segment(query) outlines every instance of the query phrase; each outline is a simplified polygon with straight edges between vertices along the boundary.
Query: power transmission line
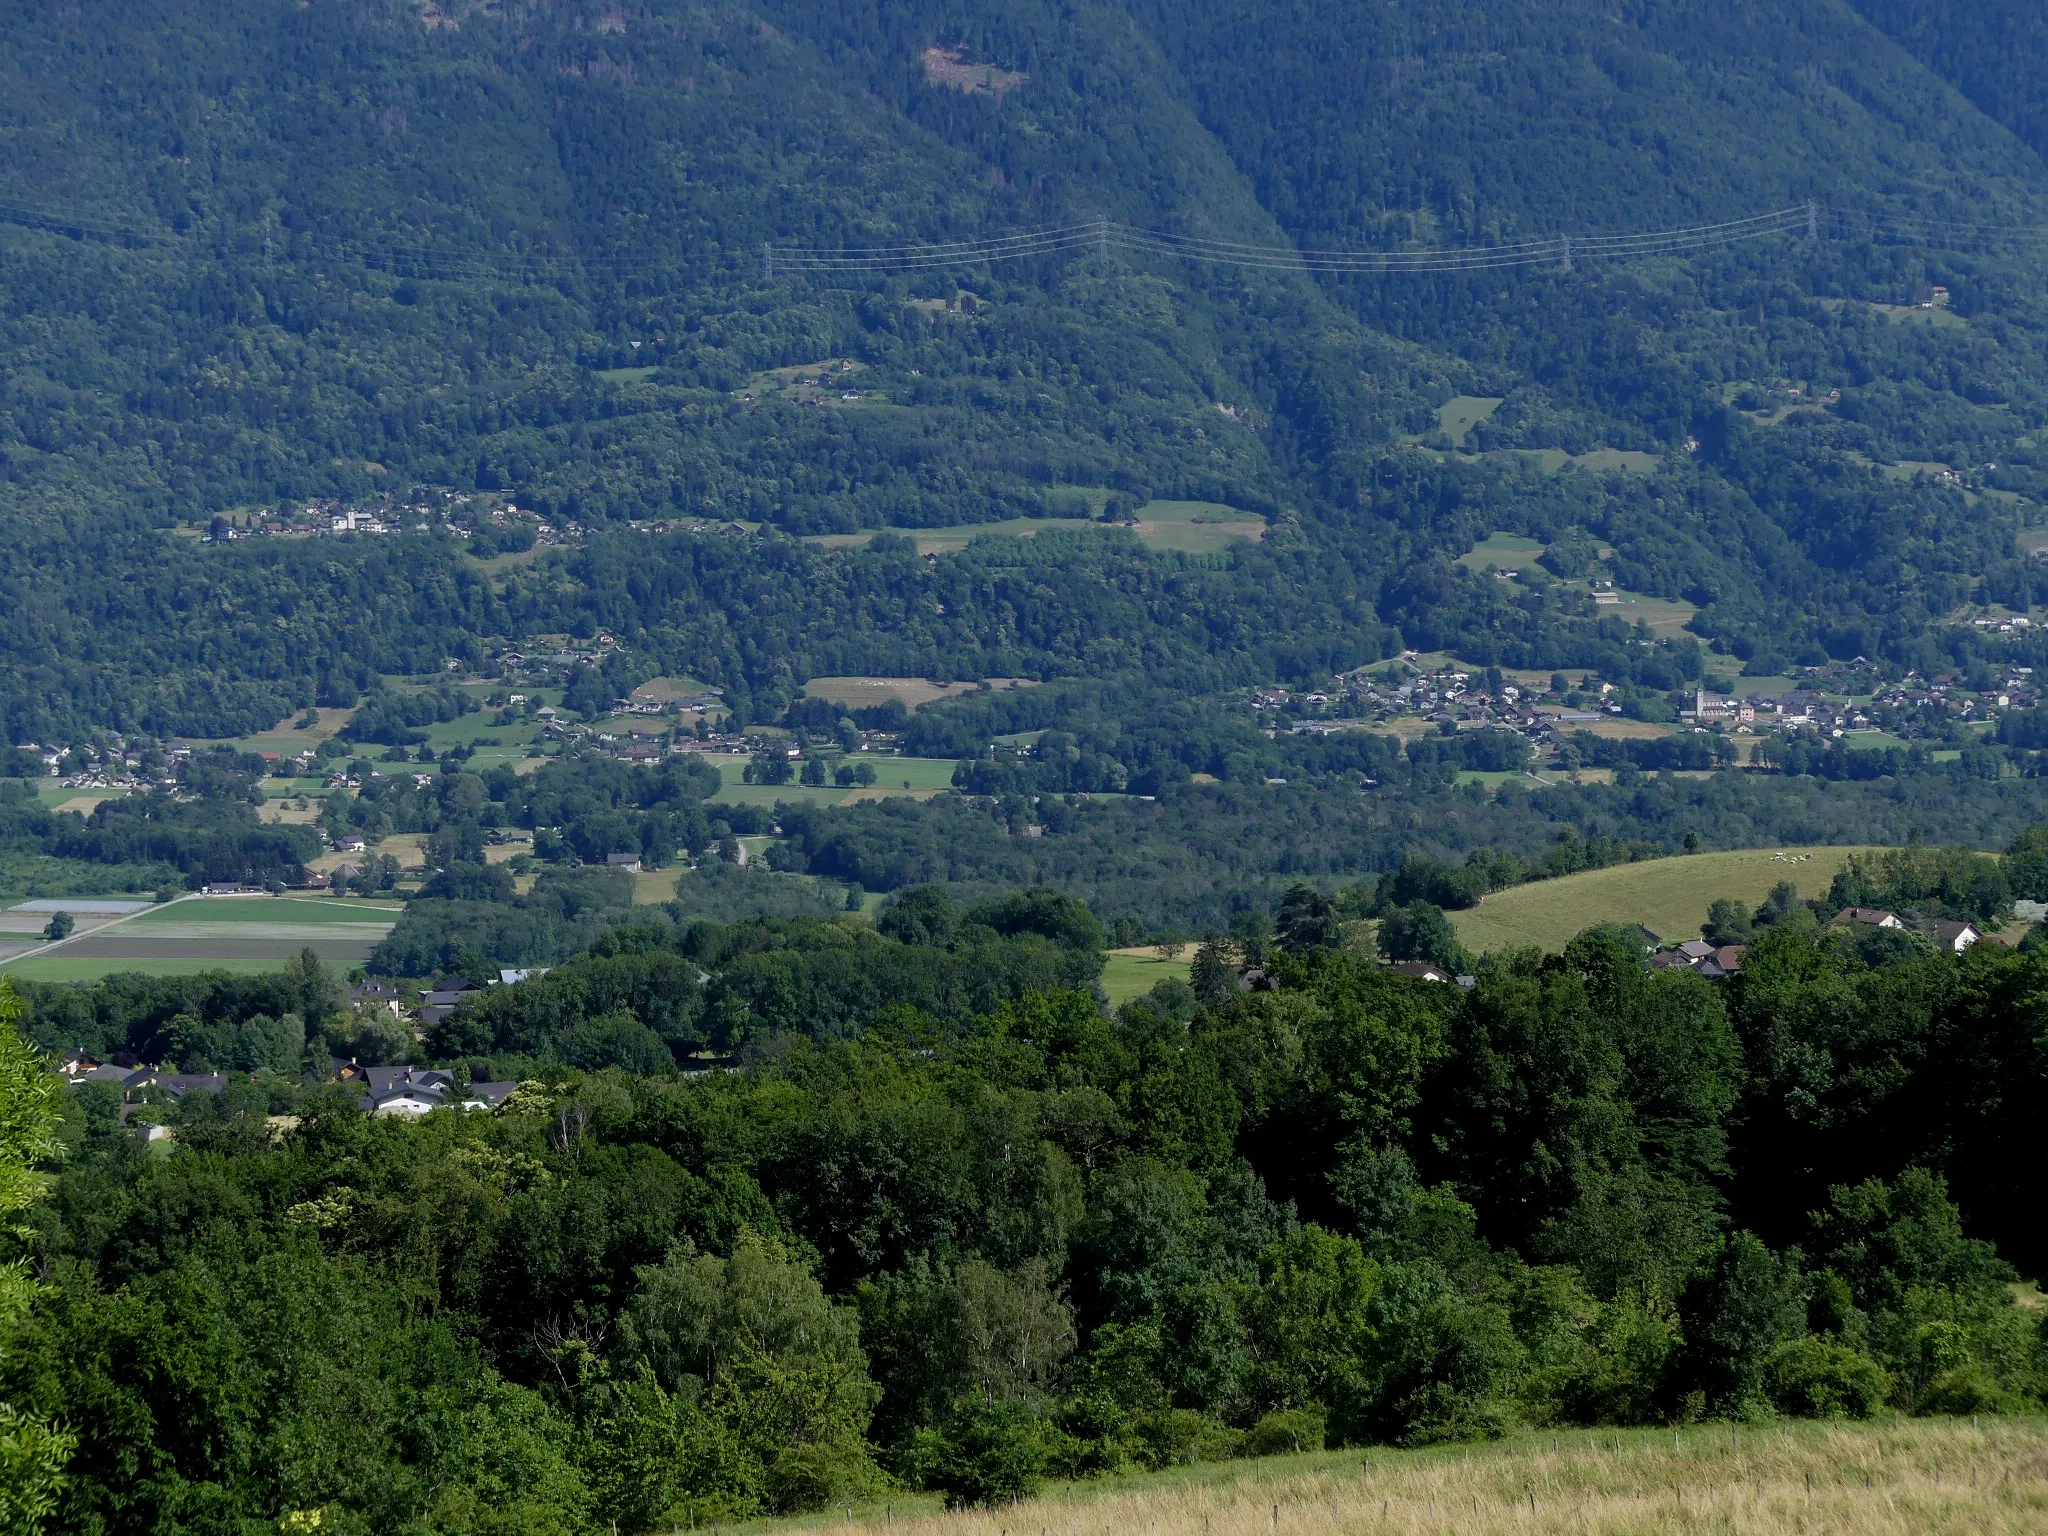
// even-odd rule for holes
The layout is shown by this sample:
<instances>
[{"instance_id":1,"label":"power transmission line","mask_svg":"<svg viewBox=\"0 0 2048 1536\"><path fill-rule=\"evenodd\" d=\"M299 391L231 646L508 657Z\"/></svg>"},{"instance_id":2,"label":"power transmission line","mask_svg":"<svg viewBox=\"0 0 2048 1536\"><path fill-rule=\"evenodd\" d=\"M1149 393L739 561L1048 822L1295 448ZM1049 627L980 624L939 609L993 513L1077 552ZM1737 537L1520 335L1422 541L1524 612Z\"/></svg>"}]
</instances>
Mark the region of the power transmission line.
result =
<instances>
[{"instance_id":1,"label":"power transmission line","mask_svg":"<svg viewBox=\"0 0 2048 1536\"><path fill-rule=\"evenodd\" d=\"M1540 237L1490 246L1421 248L1405 250L1339 250L1255 245L1173 232L1142 229L1106 221L942 245L836 249L772 246L776 271L884 271L999 262L1083 247L1104 251L1112 247L1210 264L1329 273L1384 273L1470 270L1533 265L1559 265L1569 270L1574 259L1626 259L1710 248L1805 229L1812 220L1812 208L1804 205L1729 221L1645 232Z\"/></svg>"},{"instance_id":2,"label":"power transmission line","mask_svg":"<svg viewBox=\"0 0 2048 1536\"><path fill-rule=\"evenodd\" d=\"M1103 218L953 241L833 248L764 243L759 247L760 278L764 283L805 274L875 274L994 264L1086 251L1105 258L1112 249L1200 264L1333 275L1399 275L1552 265L1568 272L1578 263L1674 256L1788 234L1883 240L1947 248L2048 242L2048 227L1973 223L1849 209L1826 209L1811 202L1735 219L1645 231L1541 236L1487 245L1375 250L1251 244L1168 230L1142 229ZM499 244L459 249L400 238L376 239L264 227L188 232L138 227L69 212L0 201L0 222L117 245L227 250L259 240L267 259L276 247L297 263L338 260L425 280L560 282L597 279L632 280L682 268L689 256L554 252ZM735 266L746 259L736 250L710 245L690 255L712 265Z\"/></svg>"}]
</instances>

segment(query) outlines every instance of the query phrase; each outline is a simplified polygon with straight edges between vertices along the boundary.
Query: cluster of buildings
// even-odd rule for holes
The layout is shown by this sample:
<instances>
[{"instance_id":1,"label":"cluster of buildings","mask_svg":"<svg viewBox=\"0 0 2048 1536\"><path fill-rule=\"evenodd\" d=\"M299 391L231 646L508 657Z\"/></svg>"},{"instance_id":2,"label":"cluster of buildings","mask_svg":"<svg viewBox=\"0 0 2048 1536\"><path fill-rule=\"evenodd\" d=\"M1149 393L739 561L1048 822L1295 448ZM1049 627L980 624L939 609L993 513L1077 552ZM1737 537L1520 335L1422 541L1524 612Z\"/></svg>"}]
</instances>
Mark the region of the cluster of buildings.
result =
<instances>
[{"instance_id":1,"label":"cluster of buildings","mask_svg":"<svg viewBox=\"0 0 2048 1536\"><path fill-rule=\"evenodd\" d=\"M351 1059L332 1058L327 1081L361 1086L366 1112L384 1117L415 1117L443 1107L468 1111L498 1109L519 1089L516 1082L459 1083L452 1072L416 1067L363 1067ZM132 1053L121 1052L104 1061L84 1050L68 1051L54 1069L69 1084L106 1082L117 1085L123 1094L123 1120L130 1108L143 1103L175 1103L192 1093L221 1093L233 1079L226 1073L186 1073L141 1063Z\"/></svg>"},{"instance_id":2,"label":"cluster of buildings","mask_svg":"<svg viewBox=\"0 0 2048 1536\"><path fill-rule=\"evenodd\" d=\"M1849 907L1834 916L1830 926L1848 929L1864 928L1918 933L1938 949L1951 954L1960 954L1982 940L1984 936L1974 923L1944 919L1912 919L1888 910L1864 907Z\"/></svg>"},{"instance_id":3,"label":"cluster of buildings","mask_svg":"<svg viewBox=\"0 0 2048 1536\"><path fill-rule=\"evenodd\" d=\"M1714 945L1701 938L1657 950L1649 959L1652 970L1691 969L1712 980L1720 980L1740 972L1747 945Z\"/></svg>"},{"instance_id":4,"label":"cluster of buildings","mask_svg":"<svg viewBox=\"0 0 2048 1536\"><path fill-rule=\"evenodd\" d=\"M1295 733L1320 734L1387 724L1399 718L1421 718L1435 724L1454 723L1459 729L1508 728L1545 740L1562 728L1588 724L1622 712L1612 684L1588 682L1585 691L1586 708L1559 710L1554 703L1538 708L1546 693L1508 681L1492 693L1469 672L1447 667L1428 673L1413 673L1398 682L1386 675L1360 671L1337 678L1328 688L1294 692L1278 687L1255 690L1249 701L1254 710L1273 711L1290 708L1298 715L1289 728Z\"/></svg>"},{"instance_id":5,"label":"cluster of buildings","mask_svg":"<svg viewBox=\"0 0 2048 1536\"><path fill-rule=\"evenodd\" d=\"M466 1000L481 995L482 989L465 977L444 976L421 991L417 1008L409 1007L402 992L389 981L373 978L360 983L346 995L351 1007L387 1010L395 1017L413 1021L415 1035L423 1038L426 1032L436 1026ZM551 967L503 968L488 985L513 985L546 975Z\"/></svg>"},{"instance_id":6,"label":"cluster of buildings","mask_svg":"<svg viewBox=\"0 0 2048 1536\"><path fill-rule=\"evenodd\" d=\"M1798 688L1781 694L1756 692L1744 697L1719 697L1699 688L1695 694L1695 707L1681 716L1703 726L1719 722L1733 727L1737 731L1808 727L1838 735L1849 729L1868 729L1872 723L1868 715L1847 702L1834 702L1818 691Z\"/></svg>"},{"instance_id":7,"label":"cluster of buildings","mask_svg":"<svg viewBox=\"0 0 2048 1536\"><path fill-rule=\"evenodd\" d=\"M1884 707L1901 713L1920 712L1946 714L1961 720L1993 718L2001 710L2032 707L2041 700L2030 667L2013 667L1995 687L1977 692L1965 687L1955 674L1937 674L1928 678L1917 672L1908 672L1902 680L1879 687L1873 699L1873 707Z\"/></svg>"}]
</instances>

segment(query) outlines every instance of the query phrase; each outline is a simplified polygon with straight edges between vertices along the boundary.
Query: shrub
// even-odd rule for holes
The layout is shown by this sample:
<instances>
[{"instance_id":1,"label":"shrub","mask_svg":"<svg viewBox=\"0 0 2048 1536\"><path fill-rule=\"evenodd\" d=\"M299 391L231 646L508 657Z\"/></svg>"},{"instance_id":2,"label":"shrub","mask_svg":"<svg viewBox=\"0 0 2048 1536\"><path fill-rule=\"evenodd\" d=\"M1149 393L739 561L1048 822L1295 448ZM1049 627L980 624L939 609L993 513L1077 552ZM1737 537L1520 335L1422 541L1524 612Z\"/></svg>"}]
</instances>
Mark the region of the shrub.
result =
<instances>
[{"instance_id":1,"label":"shrub","mask_svg":"<svg viewBox=\"0 0 2048 1536\"><path fill-rule=\"evenodd\" d=\"M1236 1431L1197 1411L1182 1409L1167 1409L1141 1416L1133 1425L1142 1447L1142 1456L1147 1466L1154 1469L1226 1459L1239 1453L1244 1438Z\"/></svg>"},{"instance_id":2,"label":"shrub","mask_svg":"<svg viewBox=\"0 0 2048 1536\"><path fill-rule=\"evenodd\" d=\"M1782 1412L1807 1417L1868 1417L1884 1404L1891 1391L1891 1377L1875 1360L1839 1341L1810 1335L1782 1344L1766 1361L1763 1384L1773 1404Z\"/></svg>"},{"instance_id":3,"label":"shrub","mask_svg":"<svg viewBox=\"0 0 2048 1536\"><path fill-rule=\"evenodd\" d=\"M1325 1447L1326 1414L1319 1408L1304 1408L1267 1413L1246 1434L1243 1444L1243 1453L1251 1457L1317 1451Z\"/></svg>"},{"instance_id":4,"label":"shrub","mask_svg":"<svg viewBox=\"0 0 2048 1536\"><path fill-rule=\"evenodd\" d=\"M944 1493L948 1509L990 1504L1029 1495L1036 1490L1045 1461L1037 1420L1018 1403L979 1404L959 1410L951 1421L925 1475L926 1485Z\"/></svg>"},{"instance_id":5,"label":"shrub","mask_svg":"<svg viewBox=\"0 0 2048 1536\"><path fill-rule=\"evenodd\" d=\"M767 1485L772 1508L785 1512L814 1511L874 1495L884 1483L874 1463L861 1446L833 1442L797 1444L782 1451L767 1468Z\"/></svg>"},{"instance_id":6,"label":"shrub","mask_svg":"<svg viewBox=\"0 0 2048 1536\"><path fill-rule=\"evenodd\" d=\"M2012 1397L2002 1388L1989 1364L1976 1359L1939 1373L1931 1382L1915 1407L1918 1413L1958 1415L2009 1411L2014 1405Z\"/></svg>"}]
</instances>

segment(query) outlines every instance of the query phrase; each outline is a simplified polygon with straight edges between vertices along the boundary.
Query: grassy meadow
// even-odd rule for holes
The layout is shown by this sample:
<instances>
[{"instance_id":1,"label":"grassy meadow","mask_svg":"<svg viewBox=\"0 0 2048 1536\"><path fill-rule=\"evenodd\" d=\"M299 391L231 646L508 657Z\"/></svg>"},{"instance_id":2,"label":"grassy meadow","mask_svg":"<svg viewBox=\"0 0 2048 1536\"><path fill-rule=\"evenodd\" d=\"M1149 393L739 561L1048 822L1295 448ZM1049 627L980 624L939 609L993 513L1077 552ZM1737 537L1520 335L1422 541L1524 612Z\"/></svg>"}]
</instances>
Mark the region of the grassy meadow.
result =
<instances>
[{"instance_id":1,"label":"grassy meadow","mask_svg":"<svg viewBox=\"0 0 2048 1536\"><path fill-rule=\"evenodd\" d=\"M1851 855L1873 851L1851 847L1807 847L1706 853L1651 860L1520 885L1486 896L1476 908L1449 914L1460 941L1476 953L1533 945L1555 952L1586 926L1604 922L1640 923L1669 943L1697 937L1711 901L1727 897L1756 905L1779 881L1792 881L1802 897L1821 896Z\"/></svg>"},{"instance_id":2,"label":"grassy meadow","mask_svg":"<svg viewBox=\"0 0 2048 1536\"><path fill-rule=\"evenodd\" d=\"M1927 1419L1874 1423L1786 1421L1763 1426L1704 1425L1681 1429L1536 1432L1485 1444L1406 1450L1371 1448L1208 1464L1048 1488L1037 1497L996 1508L946 1512L932 1496L899 1496L891 1503L768 1524L774 1530L821 1528L896 1536L1160 1536L1348 1536L1357 1532L1427 1536L1674 1536L1707 1533L1774 1536L1829 1532L1874 1536L1996 1536L2048 1530L2048 1422L2030 1416L1979 1420Z\"/></svg>"},{"instance_id":3,"label":"grassy meadow","mask_svg":"<svg viewBox=\"0 0 2048 1536\"><path fill-rule=\"evenodd\" d=\"M1112 1005L1118 1005L1131 998L1147 992L1160 981L1169 979L1188 980L1195 946L1191 943L1183 948L1178 959L1162 960L1151 947L1139 947L1112 951L1107 955L1101 984Z\"/></svg>"},{"instance_id":4,"label":"grassy meadow","mask_svg":"<svg viewBox=\"0 0 2048 1536\"><path fill-rule=\"evenodd\" d=\"M1137 510L1136 537L1149 549L1208 555L1228 548L1234 541L1262 539L1266 525L1262 517L1219 503L1155 500ZM894 528L880 530L912 538L920 555L958 553L977 537L1033 537L1046 530L1084 531L1103 527L1091 518L1024 518L946 528ZM874 530L855 533L806 536L805 542L828 548L861 547L874 537Z\"/></svg>"},{"instance_id":5,"label":"grassy meadow","mask_svg":"<svg viewBox=\"0 0 2048 1536\"><path fill-rule=\"evenodd\" d=\"M854 755L852 762L867 761L877 772L876 784L867 787L807 786L794 782L782 785L748 784L741 778L748 758L735 754L704 754L704 760L721 770L722 784L709 803L717 804L742 804L766 807L785 802L830 806L904 795L926 797L951 787L956 763L950 759L899 757L876 754ZM838 758L827 765L836 769Z\"/></svg>"}]
</instances>

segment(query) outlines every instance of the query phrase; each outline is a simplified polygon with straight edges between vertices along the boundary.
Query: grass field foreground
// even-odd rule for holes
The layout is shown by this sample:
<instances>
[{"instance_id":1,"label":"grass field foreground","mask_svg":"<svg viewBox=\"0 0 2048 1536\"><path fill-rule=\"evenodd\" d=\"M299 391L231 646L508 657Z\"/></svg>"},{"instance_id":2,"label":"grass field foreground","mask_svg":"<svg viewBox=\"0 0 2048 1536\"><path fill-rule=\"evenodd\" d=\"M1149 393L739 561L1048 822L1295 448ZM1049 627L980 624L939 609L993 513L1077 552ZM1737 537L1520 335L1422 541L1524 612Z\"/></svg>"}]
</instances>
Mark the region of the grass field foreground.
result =
<instances>
[{"instance_id":1,"label":"grass field foreground","mask_svg":"<svg viewBox=\"0 0 2048 1536\"><path fill-rule=\"evenodd\" d=\"M1373 1448L1203 1465L1078 1485L994 1509L942 1512L931 1501L771 1525L780 1531L812 1526L904 1536L1226 1536L1350 1536L1354 1533L1475 1536L1557 1532L1581 1536L1655 1536L1720 1532L1767 1536L1828 1532L1891 1536L2040 1532L2048 1528L2048 1423L2038 1418L1900 1420L1876 1425L1796 1421L1763 1427L1707 1425L1676 1430L1572 1431L1527 1435L1489 1444L1410 1450Z\"/></svg>"},{"instance_id":2,"label":"grass field foreground","mask_svg":"<svg viewBox=\"0 0 2048 1536\"><path fill-rule=\"evenodd\" d=\"M1695 938L1713 900L1725 898L1756 904L1780 881L1792 881L1803 899L1821 896L1852 855L1873 853L1867 848L1820 846L1704 853L1651 860L1518 885L1485 897L1476 908L1449 914L1460 942L1477 954L1533 945L1555 952L1586 927L1605 922L1640 923L1669 944Z\"/></svg>"}]
</instances>

